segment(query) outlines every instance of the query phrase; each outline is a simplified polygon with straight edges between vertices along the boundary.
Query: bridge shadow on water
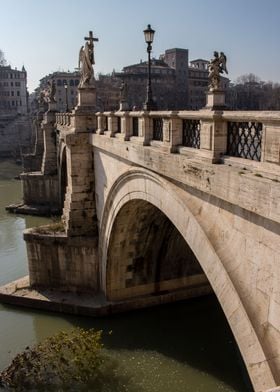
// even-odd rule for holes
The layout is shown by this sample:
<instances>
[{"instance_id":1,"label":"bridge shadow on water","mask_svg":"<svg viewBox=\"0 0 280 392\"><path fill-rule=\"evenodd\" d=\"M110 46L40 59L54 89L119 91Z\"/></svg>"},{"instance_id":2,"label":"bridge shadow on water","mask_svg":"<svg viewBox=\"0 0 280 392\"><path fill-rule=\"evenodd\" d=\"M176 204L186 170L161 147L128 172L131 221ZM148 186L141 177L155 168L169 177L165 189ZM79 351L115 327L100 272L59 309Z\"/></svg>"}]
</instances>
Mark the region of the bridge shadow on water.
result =
<instances>
[{"instance_id":1,"label":"bridge shadow on water","mask_svg":"<svg viewBox=\"0 0 280 392\"><path fill-rule=\"evenodd\" d=\"M253 391L246 369L233 336L218 301L214 295L159 306L100 318L81 317L46 312L37 310L25 310L12 306L4 306L5 311L14 314L18 317L25 315L33 320L34 337L37 342L61 329L66 330L75 326L85 328L103 329L103 341L105 348L117 353L125 351L124 355L120 356L122 363L120 370L126 369L126 366L132 367L134 372L138 372L137 363L138 359L148 361L141 370L142 374L148 369L153 377L168 377L172 386L172 377L184 377L183 383L189 383L189 376L194 378L200 384L197 390L192 379L186 389L177 389L181 391L201 391L209 392L224 391L249 392ZM163 389L134 389L133 392L153 391L157 392ZM158 368L156 361L164 361L163 369ZM196 369L196 373L188 373L189 368ZM172 388L164 388L164 391L174 392ZM208 378L205 374L210 376L211 380L208 387ZM174 374L174 366L179 372ZM135 361L130 360L135 357Z\"/></svg>"},{"instance_id":2,"label":"bridge shadow on water","mask_svg":"<svg viewBox=\"0 0 280 392\"><path fill-rule=\"evenodd\" d=\"M71 319L71 323L80 327L100 329L104 330L104 343L106 348L120 350L141 350L159 353L180 363L188 365L212 376L230 386L237 391L253 391L246 369L235 341L221 308L214 295L141 310L133 311L109 317L96 319L80 318ZM109 334L110 329L114 332Z\"/></svg>"}]
</instances>

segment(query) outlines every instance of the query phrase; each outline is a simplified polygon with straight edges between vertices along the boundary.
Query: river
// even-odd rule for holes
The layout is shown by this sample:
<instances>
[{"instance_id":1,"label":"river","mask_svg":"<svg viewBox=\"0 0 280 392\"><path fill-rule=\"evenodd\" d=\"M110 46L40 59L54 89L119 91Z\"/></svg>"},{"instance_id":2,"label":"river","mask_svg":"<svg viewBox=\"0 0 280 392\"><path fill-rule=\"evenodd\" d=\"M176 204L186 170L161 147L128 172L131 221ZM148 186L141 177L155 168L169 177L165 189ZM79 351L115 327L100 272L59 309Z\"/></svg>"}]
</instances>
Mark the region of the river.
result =
<instances>
[{"instance_id":1,"label":"river","mask_svg":"<svg viewBox=\"0 0 280 392\"><path fill-rule=\"evenodd\" d=\"M104 318L95 318L77 317L38 311L16 307L0 305L0 370L6 367L16 353L31 345L60 330L67 330L75 326L100 329L104 330L104 342L108 351L119 363L118 371L127 378L127 390L135 392L216 392L251 391L250 384L232 334L215 297L211 296ZM4 284L27 274L27 256L22 234L25 228L49 222L47 218L20 216L7 213L4 208L6 205L21 201L21 182L12 178L20 172L20 167L8 161L0 161L0 285ZM112 334L107 333L112 330Z\"/></svg>"}]
</instances>

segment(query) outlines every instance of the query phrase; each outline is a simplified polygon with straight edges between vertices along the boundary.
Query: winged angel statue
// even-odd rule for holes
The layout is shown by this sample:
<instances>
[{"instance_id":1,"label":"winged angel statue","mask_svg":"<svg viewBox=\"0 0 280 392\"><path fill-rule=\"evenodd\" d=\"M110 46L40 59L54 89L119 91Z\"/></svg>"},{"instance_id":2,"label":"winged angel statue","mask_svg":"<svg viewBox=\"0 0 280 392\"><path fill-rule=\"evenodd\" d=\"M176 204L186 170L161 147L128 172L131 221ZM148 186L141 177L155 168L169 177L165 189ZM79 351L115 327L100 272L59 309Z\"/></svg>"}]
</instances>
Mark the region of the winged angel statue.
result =
<instances>
[{"instance_id":1,"label":"winged angel statue","mask_svg":"<svg viewBox=\"0 0 280 392\"><path fill-rule=\"evenodd\" d=\"M209 79L209 85L210 91L215 91L220 89L221 87L220 83L221 79L220 78L220 74L224 73L228 74L226 63L227 59L224 53L220 51L220 55L216 50L214 53L214 58L210 60L209 65L208 63Z\"/></svg>"},{"instance_id":2,"label":"winged angel statue","mask_svg":"<svg viewBox=\"0 0 280 392\"><path fill-rule=\"evenodd\" d=\"M93 42L86 42L84 47L83 45L81 48L79 54L79 66L81 74L81 77L79 87L82 87L89 86L91 83L93 75L93 69L92 65L96 63L94 63Z\"/></svg>"}]
</instances>

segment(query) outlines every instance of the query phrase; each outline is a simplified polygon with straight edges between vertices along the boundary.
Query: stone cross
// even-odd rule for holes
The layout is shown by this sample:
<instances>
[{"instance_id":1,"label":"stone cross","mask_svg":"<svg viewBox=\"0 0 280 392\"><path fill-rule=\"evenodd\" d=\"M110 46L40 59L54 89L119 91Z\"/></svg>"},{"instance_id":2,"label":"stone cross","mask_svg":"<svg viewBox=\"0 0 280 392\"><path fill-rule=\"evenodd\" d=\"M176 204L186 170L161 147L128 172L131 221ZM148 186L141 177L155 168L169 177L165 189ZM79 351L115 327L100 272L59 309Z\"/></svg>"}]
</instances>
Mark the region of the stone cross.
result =
<instances>
[{"instance_id":1,"label":"stone cross","mask_svg":"<svg viewBox=\"0 0 280 392\"><path fill-rule=\"evenodd\" d=\"M89 31L89 37L85 37L85 40L88 41L89 41L90 46L93 47L93 42L95 41L99 41L99 40L98 38L94 38L93 33L92 35L92 31Z\"/></svg>"},{"instance_id":2,"label":"stone cross","mask_svg":"<svg viewBox=\"0 0 280 392\"><path fill-rule=\"evenodd\" d=\"M91 45L92 43L93 45L93 41L99 41L99 40L98 38L94 38L93 35L92 31L89 31L89 37L84 37L85 40L89 40Z\"/></svg>"},{"instance_id":3,"label":"stone cross","mask_svg":"<svg viewBox=\"0 0 280 392\"><path fill-rule=\"evenodd\" d=\"M92 57L91 61L93 65L94 64L93 55L93 42L96 41L98 42L99 40L98 38L94 38L93 36L93 32L91 31L89 31L89 37L85 37L83 38L87 41L89 41L89 47L90 47L92 52L91 55L92 53Z\"/></svg>"}]
</instances>

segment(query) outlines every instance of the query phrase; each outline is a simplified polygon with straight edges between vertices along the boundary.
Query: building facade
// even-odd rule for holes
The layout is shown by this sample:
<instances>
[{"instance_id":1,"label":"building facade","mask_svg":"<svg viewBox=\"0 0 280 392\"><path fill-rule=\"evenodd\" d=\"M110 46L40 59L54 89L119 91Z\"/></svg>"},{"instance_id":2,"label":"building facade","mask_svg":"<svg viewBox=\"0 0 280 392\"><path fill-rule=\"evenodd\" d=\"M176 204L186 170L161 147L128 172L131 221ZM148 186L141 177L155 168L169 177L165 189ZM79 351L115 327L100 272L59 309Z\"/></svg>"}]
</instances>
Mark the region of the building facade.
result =
<instances>
[{"instance_id":1,"label":"building facade","mask_svg":"<svg viewBox=\"0 0 280 392\"><path fill-rule=\"evenodd\" d=\"M77 102L77 90L80 80L80 75L78 71L70 72L62 72L58 71L47 75L40 80L40 84L37 90L37 97L41 91L48 89L48 82L53 79L56 87L55 98L57 105L57 110L60 112L65 112L75 107Z\"/></svg>"},{"instance_id":2,"label":"building facade","mask_svg":"<svg viewBox=\"0 0 280 392\"><path fill-rule=\"evenodd\" d=\"M164 51L166 52L157 59L153 58L151 61L151 79L153 99L156 104L158 109L168 110L177 109L185 109L188 105L188 50L175 48ZM116 74L127 86L127 99L128 103L131 108L142 109L146 96L146 89L148 73L148 63L140 61L140 63L124 67L122 72Z\"/></svg>"},{"instance_id":3,"label":"building facade","mask_svg":"<svg viewBox=\"0 0 280 392\"><path fill-rule=\"evenodd\" d=\"M27 80L27 74L25 69L23 65L21 72L16 69L12 69L11 66L0 66L0 111L3 113L26 114L28 111L28 103Z\"/></svg>"},{"instance_id":4,"label":"building facade","mask_svg":"<svg viewBox=\"0 0 280 392\"><path fill-rule=\"evenodd\" d=\"M164 54L160 55L159 59L152 59L151 66L151 79L153 98L157 105L157 108L163 110L177 110L190 109L197 110L203 108L206 104L206 94L208 87L208 67L209 61L201 59L194 60L189 62L189 53L188 49L173 48L166 50ZM115 74L127 84L128 103L131 108L135 107L141 109L146 98L147 73L148 67L147 62L140 62L140 63L124 67L122 72ZM221 77L222 88L228 90L229 79Z\"/></svg>"},{"instance_id":5,"label":"building facade","mask_svg":"<svg viewBox=\"0 0 280 392\"><path fill-rule=\"evenodd\" d=\"M32 105L36 110L38 106L36 102L41 94L39 93L46 91L49 87L48 82L54 80L55 86L55 90L56 109L60 112L66 112L73 109L77 104L77 98L78 88L80 81L80 75L79 71L70 72L60 72L58 71L47 75L40 80L40 85L36 90ZM96 105L98 110L103 111L114 110L118 109L120 97L120 92L121 80L112 74L108 75L99 74L97 80L95 80L97 101Z\"/></svg>"},{"instance_id":6,"label":"building facade","mask_svg":"<svg viewBox=\"0 0 280 392\"><path fill-rule=\"evenodd\" d=\"M156 104L158 110L181 110L188 109L197 110L203 108L206 104L206 94L208 87L208 67L209 61L201 59L194 60L189 62L189 53L188 49L173 48L166 50L164 54L160 55L158 59L153 58L151 61L151 80L153 99ZM95 82L96 87L97 105L97 111L105 111L118 110L120 106L120 90L122 83L126 83L126 99L129 109L141 110L146 99L147 91L148 67L147 61L142 61L132 65L125 66L121 72L115 72L107 75L99 74ZM77 103L77 89L79 84L80 76L79 71L73 72L56 72L46 76L40 80L40 85L37 94L48 87L48 81L54 79L56 87L56 94L57 110L61 112L73 109ZM221 77L222 89L227 91L229 84L229 78Z\"/></svg>"}]
</instances>

